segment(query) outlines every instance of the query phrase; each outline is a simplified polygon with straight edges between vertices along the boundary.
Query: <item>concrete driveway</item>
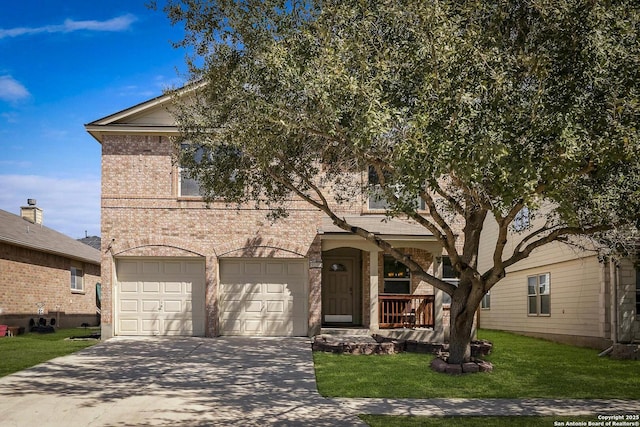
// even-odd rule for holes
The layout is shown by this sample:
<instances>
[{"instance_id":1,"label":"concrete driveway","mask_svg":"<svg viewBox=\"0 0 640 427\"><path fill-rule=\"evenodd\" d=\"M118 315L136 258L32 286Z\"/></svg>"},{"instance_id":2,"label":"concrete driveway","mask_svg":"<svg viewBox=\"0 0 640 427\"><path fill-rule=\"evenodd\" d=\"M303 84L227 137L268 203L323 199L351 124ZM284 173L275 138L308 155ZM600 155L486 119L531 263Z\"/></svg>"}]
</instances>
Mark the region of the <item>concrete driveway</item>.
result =
<instances>
[{"instance_id":1,"label":"concrete driveway","mask_svg":"<svg viewBox=\"0 0 640 427\"><path fill-rule=\"evenodd\" d=\"M222 338L115 338L69 356L65 356L0 379L0 425L5 426L178 426L260 426L267 425L290 426L341 426L364 425L355 415L334 401L323 398L317 393L309 340L304 338L253 338L226 337Z\"/></svg>"}]
</instances>

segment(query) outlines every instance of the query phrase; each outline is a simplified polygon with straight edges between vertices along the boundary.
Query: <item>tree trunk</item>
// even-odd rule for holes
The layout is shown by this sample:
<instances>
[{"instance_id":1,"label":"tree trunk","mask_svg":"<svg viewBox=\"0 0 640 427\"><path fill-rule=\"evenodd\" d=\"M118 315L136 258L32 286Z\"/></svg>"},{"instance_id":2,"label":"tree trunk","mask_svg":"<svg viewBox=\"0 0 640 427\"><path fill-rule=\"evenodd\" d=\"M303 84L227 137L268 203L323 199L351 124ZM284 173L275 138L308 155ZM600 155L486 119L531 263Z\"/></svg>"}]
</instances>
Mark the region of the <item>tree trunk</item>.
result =
<instances>
[{"instance_id":1,"label":"tree trunk","mask_svg":"<svg viewBox=\"0 0 640 427\"><path fill-rule=\"evenodd\" d=\"M463 291L459 288L452 297L450 312L449 356L448 363L453 364L461 364L470 361L471 355L471 339L472 330L477 304L474 304L470 297L469 293Z\"/></svg>"}]
</instances>

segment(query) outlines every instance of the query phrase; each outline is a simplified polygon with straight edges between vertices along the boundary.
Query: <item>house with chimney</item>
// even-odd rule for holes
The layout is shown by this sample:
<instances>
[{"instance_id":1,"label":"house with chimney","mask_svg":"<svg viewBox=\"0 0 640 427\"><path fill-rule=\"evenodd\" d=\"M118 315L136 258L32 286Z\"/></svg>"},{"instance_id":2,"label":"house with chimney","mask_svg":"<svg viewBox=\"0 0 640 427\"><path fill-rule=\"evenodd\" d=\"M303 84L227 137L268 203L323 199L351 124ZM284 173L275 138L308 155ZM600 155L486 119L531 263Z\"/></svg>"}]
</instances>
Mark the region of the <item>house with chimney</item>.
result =
<instances>
[{"instance_id":1,"label":"house with chimney","mask_svg":"<svg viewBox=\"0 0 640 427\"><path fill-rule=\"evenodd\" d=\"M0 325L7 325L14 331L20 329L28 331L33 324L59 327L77 327L83 324L94 325L99 324L100 318L96 303L96 290L100 281L100 264L101 258L99 250L45 226L43 222L43 210L37 206L35 199L29 199L27 205L20 208L20 216L0 209Z\"/></svg>"}]
</instances>

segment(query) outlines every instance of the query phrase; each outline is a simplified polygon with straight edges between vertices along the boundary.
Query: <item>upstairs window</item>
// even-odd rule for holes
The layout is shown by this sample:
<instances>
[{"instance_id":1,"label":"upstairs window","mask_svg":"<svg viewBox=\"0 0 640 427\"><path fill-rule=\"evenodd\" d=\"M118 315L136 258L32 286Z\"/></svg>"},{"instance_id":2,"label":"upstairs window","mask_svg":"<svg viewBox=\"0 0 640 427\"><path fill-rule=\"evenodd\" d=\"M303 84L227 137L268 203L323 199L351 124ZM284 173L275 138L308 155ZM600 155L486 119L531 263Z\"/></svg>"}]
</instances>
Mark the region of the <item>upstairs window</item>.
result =
<instances>
[{"instance_id":1,"label":"upstairs window","mask_svg":"<svg viewBox=\"0 0 640 427\"><path fill-rule=\"evenodd\" d=\"M410 287L411 277L409 268L405 265L389 255L384 255L384 266L383 270L384 278L384 293L397 294L410 294Z\"/></svg>"},{"instance_id":2,"label":"upstairs window","mask_svg":"<svg viewBox=\"0 0 640 427\"><path fill-rule=\"evenodd\" d=\"M179 169L179 196L186 197L201 197L202 195L199 181L190 177L189 170L180 166ZM195 158L197 162L201 161L203 154L203 149L199 148L195 154ZM190 145L185 143L181 145L182 150L186 150Z\"/></svg>"},{"instance_id":3,"label":"upstairs window","mask_svg":"<svg viewBox=\"0 0 640 427\"><path fill-rule=\"evenodd\" d=\"M528 315L533 316L550 316L550 273L546 273L541 275L531 276L527 277L528 301Z\"/></svg>"},{"instance_id":4,"label":"upstairs window","mask_svg":"<svg viewBox=\"0 0 640 427\"><path fill-rule=\"evenodd\" d=\"M83 269L76 267L71 267L70 271L71 275L71 281L70 286L71 290L77 292L81 292L84 290L83 285Z\"/></svg>"},{"instance_id":5,"label":"upstairs window","mask_svg":"<svg viewBox=\"0 0 640 427\"><path fill-rule=\"evenodd\" d=\"M512 226L514 231L520 232L526 229L530 226L530 213L529 209L525 206L516 215L513 221Z\"/></svg>"},{"instance_id":6,"label":"upstairs window","mask_svg":"<svg viewBox=\"0 0 640 427\"><path fill-rule=\"evenodd\" d=\"M387 210L390 206L389 201L385 198L381 187L380 186L380 180L374 167L370 166L368 169L368 180L369 190L368 209L373 210ZM425 202L420 197L416 197L416 205L420 211L425 209ZM398 188L396 192L396 196L402 196L400 188ZM389 179L385 173L385 180Z\"/></svg>"}]
</instances>

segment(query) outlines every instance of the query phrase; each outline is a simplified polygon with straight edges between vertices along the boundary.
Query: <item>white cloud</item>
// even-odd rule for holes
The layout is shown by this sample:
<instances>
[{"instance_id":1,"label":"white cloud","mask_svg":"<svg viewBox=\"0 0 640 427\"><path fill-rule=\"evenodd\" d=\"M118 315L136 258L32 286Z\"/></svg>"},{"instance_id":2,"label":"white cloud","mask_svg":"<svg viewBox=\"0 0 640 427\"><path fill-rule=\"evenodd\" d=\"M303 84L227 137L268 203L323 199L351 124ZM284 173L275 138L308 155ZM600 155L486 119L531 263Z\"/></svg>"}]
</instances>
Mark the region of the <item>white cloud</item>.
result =
<instances>
[{"instance_id":1,"label":"white cloud","mask_svg":"<svg viewBox=\"0 0 640 427\"><path fill-rule=\"evenodd\" d=\"M26 35L31 35L45 33L66 33L83 30L90 31L106 31L113 32L124 31L130 28L132 23L138 19L132 14L126 14L121 16L104 21L90 20L77 21L70 19L65 20L63 24L55 25L49 25L38 27L20 27L8 29L0 29L0 39L8 37L16 37Z\"/></svg>"},{"instance_id":2,"label":"white cloud","mask_svg":"<svg viewBox=\"0 0 640 427\"><path fill-rule=\"evenodd\" d=\"M19 82L9 75L0 76L0 100L8 101L13 102L28 98L30 95L29 91Z\"/></svg>"},{"instance_id":3,"label":"white cloud","mask_svg":"<svg viewBox=\"0 0 640 427\"><path fill-rule=\"evenodd\" d=\"M0 186L3 190L0 194L0 209L19 215L21 206L25 206L28 198L37 199L37 206L43 209L43 225L74 238L80 238L85 236L85 231L90 235L100 235L100 177L90 177L64 178L34 175L8 175L0 175Z\"/></svg>"}]
</instances>

